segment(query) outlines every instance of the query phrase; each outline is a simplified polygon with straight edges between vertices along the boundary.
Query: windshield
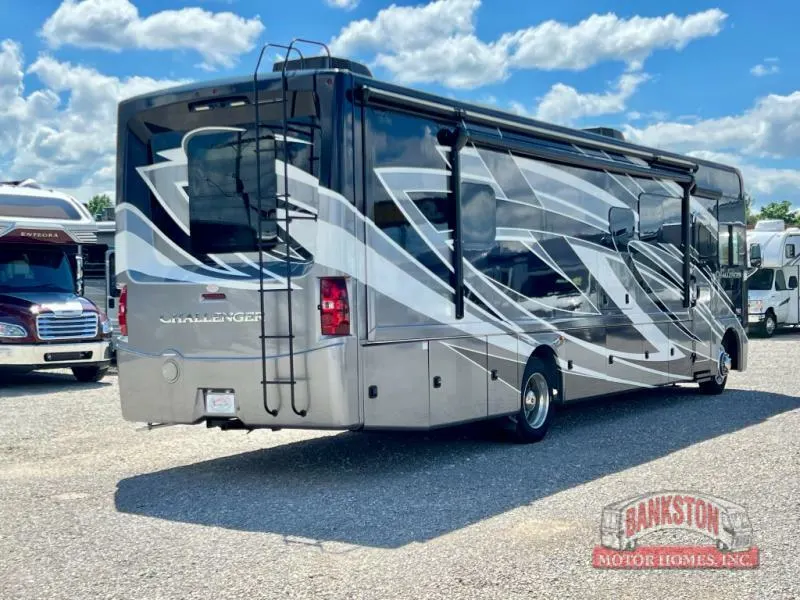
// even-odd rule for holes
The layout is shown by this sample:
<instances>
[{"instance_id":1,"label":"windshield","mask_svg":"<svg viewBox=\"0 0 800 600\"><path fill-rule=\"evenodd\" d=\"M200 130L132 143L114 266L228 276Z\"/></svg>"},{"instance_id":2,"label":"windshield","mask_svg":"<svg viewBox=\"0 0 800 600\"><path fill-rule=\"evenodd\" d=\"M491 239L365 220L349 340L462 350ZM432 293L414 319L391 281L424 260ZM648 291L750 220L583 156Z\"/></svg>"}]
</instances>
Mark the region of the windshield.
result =
<instances>
[{"instance_id":1,"label":"windshield","mask_svg":"<svg viewBox=\"0 0 800 600\"><path fill-rule=\"evenodd\" d=\"M48 249L39 250L4 248L0 248L0 293L36 291L71 293L75 291L75 284L72 271L66 254L60 250Z\"/></svg>"},{"instance_id":2,"label":"windshield","mask_svg":"<svg viewBox=\"0 0 800 600\"><path fill-rule=\"evenodd\" d=\"M774 269L758 269L748 280L748 288L751 290L767 291L772 289L774 274Z\"/></svg>"}]
</instances>

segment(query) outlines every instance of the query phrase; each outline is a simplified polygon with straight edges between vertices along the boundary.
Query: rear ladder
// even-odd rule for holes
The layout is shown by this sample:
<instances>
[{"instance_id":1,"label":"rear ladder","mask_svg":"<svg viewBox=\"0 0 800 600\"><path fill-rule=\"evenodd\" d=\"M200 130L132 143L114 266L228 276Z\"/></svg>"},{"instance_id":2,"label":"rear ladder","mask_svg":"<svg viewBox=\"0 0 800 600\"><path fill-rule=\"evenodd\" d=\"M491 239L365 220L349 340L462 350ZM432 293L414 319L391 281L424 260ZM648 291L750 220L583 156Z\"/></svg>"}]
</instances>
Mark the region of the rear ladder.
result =
<instances>
[{"instance_id":1,"label":"rear ladder","mask_svg":"<svg viewBox=\"0 0 800 600\"><path fill-rule=\"evenodd\" d=\"M256 164L258 220L258 248L261 356L262 375L261 379L264 409L273 416L277 416L278 408L270 408L268 386L289 386L291 407L296 416L305 417L308 409L298 409L296 405L296 387L294 346L291 247L290 224L292 220L316 220L318 215L290 215L291 210L288 177L289 153L288 149L289 121L287 110L288 79L286 69L291 53L296 52L300 59L303 68L304 56L296 46L297 42L320 46L326 52L329 66L331 57L330 51L324 43L297 38L288 45L269 43L262 47L253 76L254 98L254 119L256 147ZM281 83L283 116L281 126L283 138L283 159L284 179L283 193L278 193L271 200L275 200L275 213L273 217L265 217L262 204L263 200L261 188L261 125L259 111L259 94L258 75L265 51L269 48L278 48L286 51L281 72ZM264 288L264 268L263 223L283 223L285 251L283 260L286 268L286 288ZM286 292L287 305L287 328L285 332L267 335L265 325L265 304L264 293ZM277 376L277 366L275 379L267 379L266 356L266 340L288 340L289 379L282 379ZM280 216L281 208L284 214Z\"/></svg>"}]
</instances>

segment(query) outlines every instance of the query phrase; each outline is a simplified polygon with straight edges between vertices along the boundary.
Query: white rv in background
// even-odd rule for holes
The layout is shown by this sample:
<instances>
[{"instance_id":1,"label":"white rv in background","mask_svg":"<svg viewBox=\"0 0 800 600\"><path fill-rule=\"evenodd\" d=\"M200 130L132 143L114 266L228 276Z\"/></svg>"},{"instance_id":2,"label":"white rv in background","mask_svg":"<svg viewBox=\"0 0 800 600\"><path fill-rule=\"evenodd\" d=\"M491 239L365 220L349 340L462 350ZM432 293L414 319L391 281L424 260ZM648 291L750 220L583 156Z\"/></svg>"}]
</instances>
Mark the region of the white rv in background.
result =
<instances>
[{"instance_id":1,"label":"white rv in background","mask_svg":"<svg viewBox=\"0 0 800 600\"><path fill-rule=\"evenodd\" d=\"M793 227L787 228L782 220L763 220L758 222L753 230L747 234L751 258L760 258L760 267L748 277L748 317L749 326L767 337L772 336L779 327L788 326L796 326L800 321L800 297L798 287L800 276L800 228Z\"/></svg>"}]
</instances>

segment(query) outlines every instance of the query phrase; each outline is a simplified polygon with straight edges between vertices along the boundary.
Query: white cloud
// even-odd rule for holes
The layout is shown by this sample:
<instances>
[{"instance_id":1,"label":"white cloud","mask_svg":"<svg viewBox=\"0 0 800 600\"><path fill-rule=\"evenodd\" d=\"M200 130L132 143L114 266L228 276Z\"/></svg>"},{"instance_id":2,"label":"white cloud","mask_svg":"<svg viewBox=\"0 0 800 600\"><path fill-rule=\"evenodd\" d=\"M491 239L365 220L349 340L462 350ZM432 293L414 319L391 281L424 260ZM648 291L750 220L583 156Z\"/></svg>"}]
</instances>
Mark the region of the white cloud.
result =
<instances>
[{"instance_id":1,"label":"white cloud","mask_svg":"<svg viewBox=\"0 0 800 600\"><path fill-rule=\"evenodd\" d=\"M643 113L639 111L633 111L629 112L626 116L628 120L632 121L645 120L651 120L662 121L667 119L670 115L665 111L658 111L657 110Z\"/></svg>"},{"instance_id":2,"label":"white cloud","mask_svg":"<svg viewBox=\"0 0 800 600\"><path fill-rule=\"evenodd\" d=\"M641 84L649 78L648 74L640 73L625 73L615 83L613 89L600 94L594 93L585 94L578 92L575 88L559 83L551 87L539 103L534 116L540 120L562 124L570 124L584 117L618 113L625 110L627 101L636 91ZM519 112L519 104L513 107Z\"/></svg>"},{"instance_id":3,"label":"white cloud","mask_svg":"<svg viewBox=\"0 0 800 600\"><path fill-rule=\"evenodd\" d=\"M178 49L194 50L201 55L207 68L232 66L238 56L251 50L264 27L259 18L246 19L231 12L211 12L196 7L160 11L142 19L137 8L128 0L65 0L43 25L41 34L52 48L69 45L85 48L99 48L114 51L125 49L169 50Z\"/></svg>"},{"instance_id":4,"label":"white cloud","mask_svg":"<svg viewBox=\"0 0 800 600\"><path fill-rule=\"evenodd\" d=\"M79 193L84 200L93 193L113 191L115 170L116 116L118 102L124 98L185 82L141 77L118 78L104 75L91 68L59 61L49 56L41 56L25 70L20 44L6 39L0 46L0 167L7 178L33 178L44 184ZM24 79L26 75L39 79L41 88L25 96Z\"/></svg>"},{"instance_id":5,"label":"white cloud","mask_svg":"<svg viewBox=\"0 0 800 600\"><path fill-rule=\"evenodd\" d=\"M764 62L767 64L760 63L749 69L751 74L758 77L779 73L780 71L777 58L771 57L773 58L766 58Z\"/></svg>"},{"instance_id":6,"label":"white cloud","mask_svg":"<svg viewBox=\"0 0 800 600\"><path fill-rule=\"evenodd\" d=\"M325 0L328 5L332 7L347 10L351 10L357 7L359 3L359 0Z\"/></svg>"},{"instance_id":7,"label":"white cloud","mask_svg":"<svg viewBox=\"0 0 800 600\"><path fill-rule=\"evenodd\" d=\"M514 51L511 58L512 65L526 68L583 70L604 61L621 61L627 63L630 69L638 70L646 58L656 50L661 49L681 50L693 40L716 35L720 32L727 15L719 9L712 9L682 17L671 14L660 17L635 17L624 19L610 13L603 15L594 14L573 26L551 20L504 37L506 41L513 40Z\"/></svg>"},{"instance_id":8,"label":"white cloud","mask_svg":"<svg viewBox=\"0 0 800 600\"><path fill-rule=\"evenodd\" d=\"M692 123L672 122L661 122L638 128L631 125L625 126L624 133L628 139L642 144L685 152L698 150L725 151L757 157L780 157L800 155L800 90L787 95L771 94L758 100L752 108L738 115L701 120Z\"/></svg>"},{"instance_id":9,"label":"white cloud","mask_svg":"<svg viewBox=\"0 0 800 600\"><path fill-rule=\"evenodd\" d=\"M333 52L347 56L372 55L374 65L386 68L396 80L405 83L440 82L450 87L469 88L505 80L511 69L557 69L582 70L604 61L622 61L631 70L639 70L648 56L658 49L682 49L693 40L719 34L727 15L716 8L683 17L676 16L620 18L613 14L593 15L575 25L551 21L502 35L496 41L486 42L475 36L475 18L481 0L436 0L427 4L412 6L392 5L378 12L375 18L355 21L344 27L331 43Z\"/></svg>"}]
</instances>

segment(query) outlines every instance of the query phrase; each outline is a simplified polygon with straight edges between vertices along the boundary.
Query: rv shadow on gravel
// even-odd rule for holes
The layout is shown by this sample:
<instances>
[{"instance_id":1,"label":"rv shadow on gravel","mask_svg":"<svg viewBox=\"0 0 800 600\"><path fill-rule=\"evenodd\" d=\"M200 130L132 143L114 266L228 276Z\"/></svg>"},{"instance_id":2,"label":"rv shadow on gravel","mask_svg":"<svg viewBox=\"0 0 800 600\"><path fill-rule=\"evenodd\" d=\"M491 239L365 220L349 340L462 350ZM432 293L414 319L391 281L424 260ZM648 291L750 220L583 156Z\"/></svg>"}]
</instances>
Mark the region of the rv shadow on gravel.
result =
<instances>
[{"instance_id":1,"label":"rv shadow on gravel","mask_svg":"<svg viewBox=\"0 0 800 600\"><path fill-rule=\"evenodd\" d=\"M0 373L0 399L50 394L64 391L69 392L76 391L101 389L110 386L116 377L116 369L111 369L104 379L95 383L82 383L76 380L70 371L66 370L48 371L34 371L26 374L10 373Z\"/></svg>"},{"instance_id":2,"label":"rv shadow on gravel","mask_svg":"<svg viewBox=\"0 0 800 600\"><path fill-rule=\"evenodd\" d=\"M699 396L694 390L676 388L621 396L613 401L595 401L562 409L543 443L515 446L484 427L471 426L426 433L343 433L132 477L119 482L115 498L118 511L188 523L387 548L428 540L558 492L656 459L697 443L757 424L773 416L800 407L798 397L748 390L731 390L717 397Z\"/></svg>"}]
</instances>

